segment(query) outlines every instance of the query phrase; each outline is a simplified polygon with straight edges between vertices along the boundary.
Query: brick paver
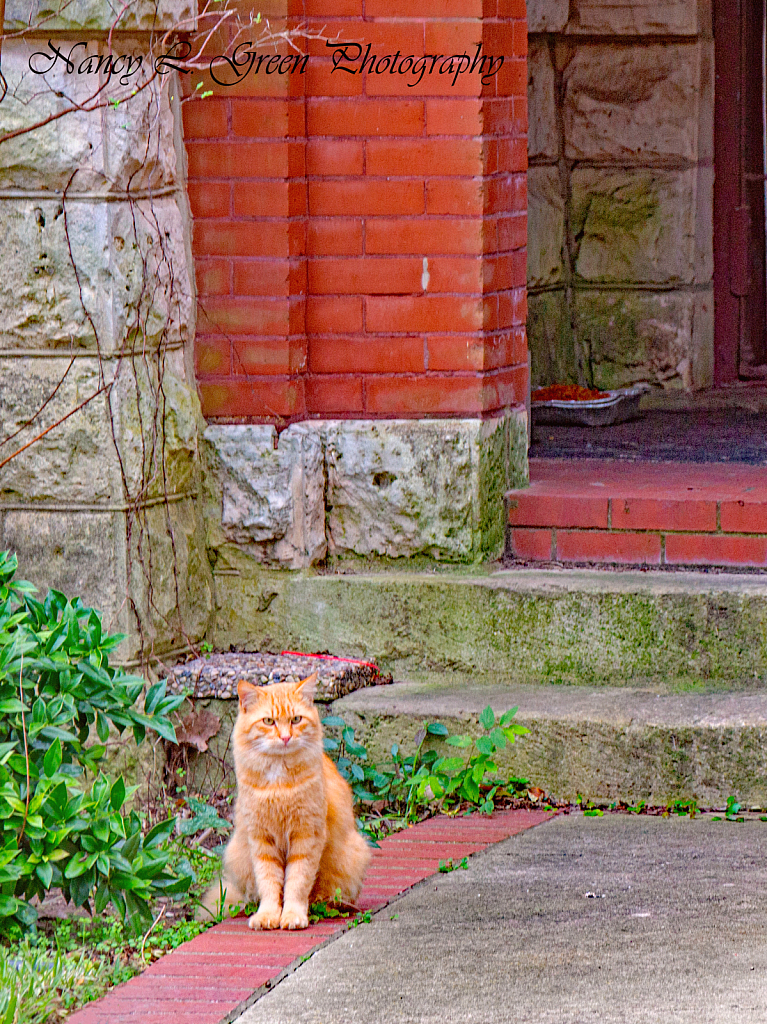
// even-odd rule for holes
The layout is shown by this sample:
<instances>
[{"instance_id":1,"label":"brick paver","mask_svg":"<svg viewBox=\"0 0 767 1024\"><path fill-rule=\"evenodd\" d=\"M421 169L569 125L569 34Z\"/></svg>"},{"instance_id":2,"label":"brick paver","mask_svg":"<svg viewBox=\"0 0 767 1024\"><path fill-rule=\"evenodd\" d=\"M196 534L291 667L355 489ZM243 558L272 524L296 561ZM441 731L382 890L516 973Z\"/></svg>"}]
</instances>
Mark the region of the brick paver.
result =
<instances>
[{"instance_id":1,"label":"brick paver","mask_svg":"<svg viewBox=\"0 0 767 1024\"><path fill-rule=\"evenodd\" d=\"M351 921L344 919L322 921L301 932L254 932L248 929L245 916L223 921L152 964L147 970L71 1016L67 1024L214 1024L233 1019L253 1001L261 989L271 986L301 962L301 958L347 929ZM438 870L440 860L452 859L454 863L490 845L549 819L555 812L540 810L499 811L488 817L432 818L384 840L374 853L364 889L358 901L361 910L376 910Z\"/></svg>"}]
</instances>

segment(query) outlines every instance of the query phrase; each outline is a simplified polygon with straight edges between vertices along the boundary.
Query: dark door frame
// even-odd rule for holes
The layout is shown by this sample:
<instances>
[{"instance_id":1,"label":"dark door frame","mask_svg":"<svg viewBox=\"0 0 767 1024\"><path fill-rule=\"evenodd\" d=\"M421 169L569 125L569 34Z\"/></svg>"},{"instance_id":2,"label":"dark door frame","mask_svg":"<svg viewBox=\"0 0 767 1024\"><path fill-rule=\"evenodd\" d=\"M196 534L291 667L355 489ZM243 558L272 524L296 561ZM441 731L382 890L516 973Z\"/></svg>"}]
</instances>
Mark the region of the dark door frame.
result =
<instances>
[{"instance_id":1,"label":"dark door frame","mask_svg":"<svg viewBox=\"0 0 767 1024\"><path fill-rule=\"evenodd\" d=\"M767 362L766 333L764 150L762 30L764 23L764 0L714 0L715 75L715 121L714 155L715 163L714 210L715 385L728 384L742 377L761 376L753 367Z\"/></svg>"}]
</instances>

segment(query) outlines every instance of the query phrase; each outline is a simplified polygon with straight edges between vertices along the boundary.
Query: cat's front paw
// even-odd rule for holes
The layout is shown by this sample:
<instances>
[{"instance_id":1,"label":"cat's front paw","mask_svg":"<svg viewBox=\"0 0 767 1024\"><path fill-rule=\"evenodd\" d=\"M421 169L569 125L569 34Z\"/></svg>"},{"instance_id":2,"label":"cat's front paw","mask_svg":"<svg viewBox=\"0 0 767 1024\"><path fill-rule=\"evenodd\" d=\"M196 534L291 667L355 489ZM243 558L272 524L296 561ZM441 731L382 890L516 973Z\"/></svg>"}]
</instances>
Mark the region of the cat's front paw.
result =
<instances>
[{"instance_id":1,"label":"cat's front paw","mask_svg":"<svg viewBox=\"0 0 767 1024\"><path fill-rule=\"evenodd\" d=\"M248 919L248 927L255 930L267 930L276 929L281 926L281 911L279 907L270 906L261 908Z\"/></svg>"},{"instance_id":2,"label":"cat's front paw","mask_svg":"<svg viewBox=\"0 0 767 1024\"><path fill-rule=\"evenodd\" d=\"M307 928L309 923L307 913L299 908L293 907L283 909L280 921L280 928L284 930L295 930Z\"/></svg>"}]
</instances>

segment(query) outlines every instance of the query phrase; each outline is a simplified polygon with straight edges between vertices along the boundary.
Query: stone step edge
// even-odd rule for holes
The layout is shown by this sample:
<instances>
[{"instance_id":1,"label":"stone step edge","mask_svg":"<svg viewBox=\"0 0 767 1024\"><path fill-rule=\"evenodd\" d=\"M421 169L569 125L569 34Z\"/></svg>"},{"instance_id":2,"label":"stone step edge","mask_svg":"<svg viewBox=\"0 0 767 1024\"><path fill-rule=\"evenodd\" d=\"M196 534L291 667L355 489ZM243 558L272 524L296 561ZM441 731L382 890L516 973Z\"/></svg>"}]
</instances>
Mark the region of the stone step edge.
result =
<instances>
[{"instance_id":1,"label":"stone step edge","mask_svg":"<svg viewBox=\"0 0 767 1024\"><path fill-rule=\"evenodd\" d=\"M329 919L297 932L252 932L243 916L222 922L154 962L147 970L68 1017L68 1024L230 1024L316 951L353 927L353 919ZM455 863L556 816L559 811L521 809L457 818L435 816L382 840L371 861L369 877L358 903L361 911L378 912L439 872L439 861L452 859ZM248 982L244 977L249 967L253 971Z\"/></svg>"},{"instance_id":2,"label":"stone step edge","mask_svg":"<svg viewBox=\"0 0 767 1024\"><path fill-rule=\"evenodd\" d=\"M531 731L493 757L502 775L526 779L558 801L579 802L578 794L594 800L638 802L664 806L675 799L695 799L700 806L723 806L730 795L736 795L744 806L767 807L767 788L764 753L767 736L767 690L663 693L631 687L594 687L551 684L475 685L454 682L438 688L422 683L396 683L374 699L370 691L359 691L334 703L333 711L355 727L355 739L366 747L371 763L386 763L391 744L396 738L403 756L413 753L416 735L426 721L443 723L450 733L479 735L478 716L488 703L497 715L517 705L516 722Z\"/></svg>"}]
</instances>

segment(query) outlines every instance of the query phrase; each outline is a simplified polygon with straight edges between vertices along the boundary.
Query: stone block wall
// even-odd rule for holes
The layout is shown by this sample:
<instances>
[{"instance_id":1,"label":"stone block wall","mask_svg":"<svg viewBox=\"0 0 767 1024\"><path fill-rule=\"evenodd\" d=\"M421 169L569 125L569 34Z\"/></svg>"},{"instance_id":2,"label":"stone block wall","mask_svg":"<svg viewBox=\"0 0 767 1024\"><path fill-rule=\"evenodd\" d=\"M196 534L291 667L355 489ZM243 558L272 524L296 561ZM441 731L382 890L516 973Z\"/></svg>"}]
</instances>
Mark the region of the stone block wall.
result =
<instances>
[{"instance_id":1,"label":"stone block wall","mask_svg":"<svg viewBox=\"0 0 767 1024\"><path fill-rule=\"evenodd\" d=\"M103 81L97 73L70 74L61 60L42 77L29 73L30 54L47 52L50 38L65 52L84 37L89 43L75 52L78 65L90 55L107 54L107 38L116 16L115 5L105 0L78 0L54 18L59 3L7 1L5 29L19 33L32 22L40 30L4 39L1 65L10 90L0 105L0 135L52 120L0 143L0 233L4 241L4 266L0 287L0 462L16 454L0 468L0 546L18 552L20 577L30 579L42 592L54 586L101 611L106 629L130 634L120 651L122 660L168 653L205 634L213 606L212 581L197 498L201 490L199 432L202 423L191 360L195 320L183 171L184 153L171 90L146 89L133 96L113 78L105 92L111 103L89 101ZM129 4L111 39L114 54L146 55L152 32L194 12L192 2L174 0L159 6L150 2ZM55 118L73 99L84 108Z\"/></svg>"},{"instance_id":2,"label":"stone block wall","mask_svg":"<svg viewBox=\"0 0 767 1024\"><path fill-rule=\"evenodd\" d=\"M713 383L713 43L710 6L697 0L667 0L663 3L535 0L529 4L529 167L528 328L534 384L568 381L613 388L644 379L667 388L696 389Z\"/></svg>"}]
</instances>

